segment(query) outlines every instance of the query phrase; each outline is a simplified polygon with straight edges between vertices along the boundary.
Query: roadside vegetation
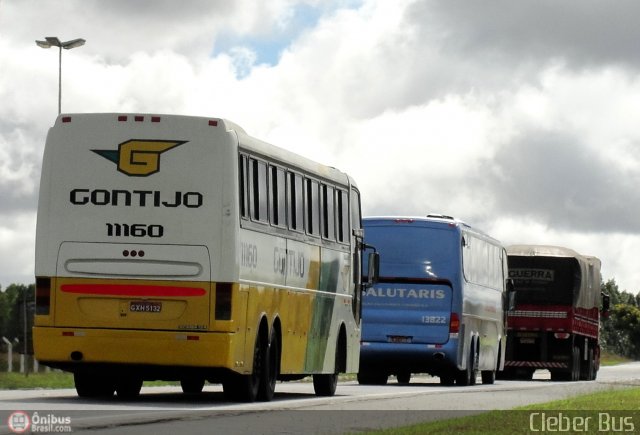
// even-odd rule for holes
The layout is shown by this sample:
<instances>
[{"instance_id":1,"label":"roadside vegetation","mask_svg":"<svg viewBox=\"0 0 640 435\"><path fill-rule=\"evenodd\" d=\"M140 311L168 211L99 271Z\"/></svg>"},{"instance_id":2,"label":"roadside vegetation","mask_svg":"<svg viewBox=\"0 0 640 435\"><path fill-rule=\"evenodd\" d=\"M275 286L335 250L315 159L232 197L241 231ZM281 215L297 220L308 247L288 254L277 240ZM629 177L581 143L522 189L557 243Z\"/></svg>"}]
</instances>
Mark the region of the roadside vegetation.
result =
<instances>
[{"instance_id":1,"label":"roadside vegetation","mask_svg":"<svg viewBox=\"0 0 640 435\"><path fill-rule=\"evenodd\" d=\"M404 427L371 432L369 434L383 435L460 434L485 434L489 433L498 435L523 434L530 434L534 431L542 431L542 419L552 418L562 418L565 429L561 431L572 433L576 431L594 433L601 432L634 431L630 425L637 426L640 422L640 412L637 407L640 402L640 387L631 389L613 390L579 396L573 398L516 408L512 410L491 411L477 415L431 422ZM546 425L553 422L546 419Z\"/></svg>"}]
</instances>

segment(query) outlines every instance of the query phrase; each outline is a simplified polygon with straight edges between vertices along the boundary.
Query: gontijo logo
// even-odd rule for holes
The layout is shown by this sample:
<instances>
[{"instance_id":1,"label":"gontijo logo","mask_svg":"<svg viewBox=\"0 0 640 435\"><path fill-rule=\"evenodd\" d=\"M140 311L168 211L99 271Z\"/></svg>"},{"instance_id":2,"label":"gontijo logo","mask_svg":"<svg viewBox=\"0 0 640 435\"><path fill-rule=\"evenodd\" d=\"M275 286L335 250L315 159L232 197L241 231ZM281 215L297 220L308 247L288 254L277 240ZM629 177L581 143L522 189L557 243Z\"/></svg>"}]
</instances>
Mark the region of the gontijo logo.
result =
<instances>
[{"instance_id":1,"label":"gontijo logo","mask_svg":"<svg viewBox=\"0 0 640 435\"><path fill-rule=\"evenodd\" d=\"M118 171L130 176L147 176L159 172L160 164L160 154L187 142L186 141L148 140L132 139L118 145L118 150L91 150L99 155L117 164Z\"/></svg>"}]
</instances>

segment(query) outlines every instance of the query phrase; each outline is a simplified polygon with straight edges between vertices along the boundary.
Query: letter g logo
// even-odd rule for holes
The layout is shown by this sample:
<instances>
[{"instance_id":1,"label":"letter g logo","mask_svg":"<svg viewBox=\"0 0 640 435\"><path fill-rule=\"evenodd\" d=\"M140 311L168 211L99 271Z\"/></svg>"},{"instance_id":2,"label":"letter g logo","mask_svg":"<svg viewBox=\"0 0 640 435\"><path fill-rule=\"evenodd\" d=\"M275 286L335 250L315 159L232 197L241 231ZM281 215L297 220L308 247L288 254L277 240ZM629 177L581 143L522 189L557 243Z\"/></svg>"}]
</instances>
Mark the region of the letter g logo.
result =
<instances>
[{"instance_id":1,"label":"letter g logo","mask_svg":"<svg viewBox=\"0 0 640 435\"><path fill-rule=\"evenodd\" d=\"M173 148L186 143L186 141L146 140L131 139L118 145L118 151L108 150L91 150L118 165L118 171L130 176L147 176L160 171L160 154Z\"/></svg>"}]
</instances>

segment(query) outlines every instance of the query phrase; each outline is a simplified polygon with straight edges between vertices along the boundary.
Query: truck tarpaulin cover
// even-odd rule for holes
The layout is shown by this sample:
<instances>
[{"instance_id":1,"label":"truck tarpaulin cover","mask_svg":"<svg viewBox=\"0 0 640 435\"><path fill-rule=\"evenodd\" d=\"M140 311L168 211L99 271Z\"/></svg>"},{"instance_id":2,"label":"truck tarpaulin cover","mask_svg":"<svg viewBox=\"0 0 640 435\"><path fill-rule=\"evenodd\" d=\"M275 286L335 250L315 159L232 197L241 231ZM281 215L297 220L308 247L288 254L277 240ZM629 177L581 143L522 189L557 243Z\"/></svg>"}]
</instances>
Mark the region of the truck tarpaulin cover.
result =
<instances>
[{"instance_id":1,"label":"truck tarpaulin cover","mask_svg":"<svg viewBox=\"0 0 640 435\"><path fill-rule=\"evenodd\" d=\"M507 248L509 267L509 275L513 280L517 294L516 299L519 303L548 304L571 304L575 307L589 309L600 306L600 284L601 280L600 271L601 264L599 259L595 257L582 255L570 249L561 247L537 245L514 245Z\"/></svg>"}]
</instances>

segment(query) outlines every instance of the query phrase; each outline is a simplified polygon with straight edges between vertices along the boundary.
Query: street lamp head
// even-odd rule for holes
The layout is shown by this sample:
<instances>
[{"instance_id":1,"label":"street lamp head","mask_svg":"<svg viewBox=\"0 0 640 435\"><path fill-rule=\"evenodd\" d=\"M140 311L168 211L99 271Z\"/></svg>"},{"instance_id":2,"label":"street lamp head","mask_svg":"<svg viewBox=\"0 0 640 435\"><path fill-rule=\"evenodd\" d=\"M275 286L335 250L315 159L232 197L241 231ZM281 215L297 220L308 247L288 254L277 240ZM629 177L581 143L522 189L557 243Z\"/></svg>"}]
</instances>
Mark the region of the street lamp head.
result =
<instances>
[{"instance_id":1,"label":"street lamp head","mask_svg":"<svg viewBox=\"0 0 640 435\"><path fill-rule=\"evenodd\" d=\"M79 38L62 43L62 48L66 49L70 49L78 47L84 45L86 41L83 39Z\"/></svg>"},{"instance_id":2,"label":"street lamp head","mask_svg":"<svg viewBox=\"0 0 640 435\"><path fill-rule=\"evenodd\" d=\"M52 46L49 42L45 41L41 41L37 40L35 41L38 46L42 48L49 48Z\"/></svg>"},{"instance_id":3,"label":"street lamp head","mask_svg":"<svg viewBox=\"0 0 640 435\"><path fill-rule=\"evenodd\" d=\"M45 39L51 46L55 46L59 47L61 46L61 42L58 37L45 37Z\"/></svg>"},{"instance_id":4,"label":"street lamp head","mask_svg":"<svg viewBox=\"0 0 640 435\"><path fill-rule=\"evenodd\" d=\"M66 49L70 49L78 47L84 45L86 41L80 38L68 41L61 42L58 37L46 37L44 41L36 41L36 43L39 47L46 48L57 47Z\"/></svg>"}]
</instances>

